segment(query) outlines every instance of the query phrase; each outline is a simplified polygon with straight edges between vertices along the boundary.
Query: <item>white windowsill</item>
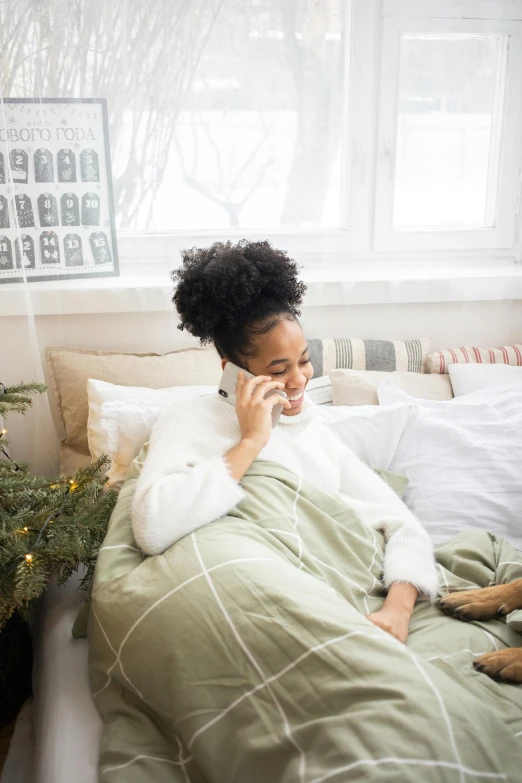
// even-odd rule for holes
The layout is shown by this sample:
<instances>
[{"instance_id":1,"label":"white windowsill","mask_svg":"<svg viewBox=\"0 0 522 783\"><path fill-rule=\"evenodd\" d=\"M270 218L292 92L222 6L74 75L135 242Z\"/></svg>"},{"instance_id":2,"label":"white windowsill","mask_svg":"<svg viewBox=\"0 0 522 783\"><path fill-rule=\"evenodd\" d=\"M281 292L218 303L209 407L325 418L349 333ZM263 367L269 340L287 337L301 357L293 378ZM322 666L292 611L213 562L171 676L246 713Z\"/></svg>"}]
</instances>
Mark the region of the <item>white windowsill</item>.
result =
<instances>
[{"instance_id":1,"label":"white windowsill","mask_svg":"<svg viewBox=\"0 0 522 783\"><path fill-rule=\"evenodd\" d=\"M503 300L522 299L522 265L503 264L492 266L474 266L454 268L440 268L423 266L404 268L391 268L362 267L303 270L302 277L308 286L304 306L387 304ZM30 304L35 315L58 315L139 312L172 312L173 283L166 273L147 276L129 275L112 278L95 278L31 283L28 287L30 294ZM17 316L26 314L28 306L23 283L0 285L0 316Z\"/></svg>"}]
</instances>

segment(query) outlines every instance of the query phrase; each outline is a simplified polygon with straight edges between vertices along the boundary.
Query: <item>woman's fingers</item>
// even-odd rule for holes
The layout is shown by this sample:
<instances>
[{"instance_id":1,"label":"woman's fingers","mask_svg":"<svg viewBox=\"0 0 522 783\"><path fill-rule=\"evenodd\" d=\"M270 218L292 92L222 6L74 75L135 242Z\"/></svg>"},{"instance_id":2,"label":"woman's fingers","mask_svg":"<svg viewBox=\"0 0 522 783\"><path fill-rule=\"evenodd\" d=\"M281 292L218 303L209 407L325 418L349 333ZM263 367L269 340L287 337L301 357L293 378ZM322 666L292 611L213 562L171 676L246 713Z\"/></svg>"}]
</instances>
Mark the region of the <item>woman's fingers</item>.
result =
<instances>
[{"instance_id":1,"label":"woman's fingers","mask_svg":"<svg viewBox=\"0 0 522 783\"><path fill-rule=\"evenodd\" d=\"M245 378L243 373L238 373L238 380L236 386L236 411L243 439L251 439L261 444L266 444L269 440L272 428L272 412L275 405L280 405L286 407L292 407L281 391L284 387L284 383L274 380L269 376L259 376L252 378Z\"/></svg>"},{"instance_id":2,"label":"woman's fingers","mask_svg":"<svg viewBox=\"0 0 522 783\"><path fill-rule=\"evenodd\" d=\"M243 372L238 372L238 381L236 387L236 398L239 399L243 396L245 400L250 399L256 386L264 380L269 380L268 376L257 376L253 378L246 379Z\"/></svg>"},{"instance_id":3,"label":"woman's fingers","mask_svg":"<svg viewBox=\"0 0 522 783\"><path fill-rule=\"evenodd\" d=\"M244 372L239 372L236 387L236 399L239 404L244 405L248 405L249 403L258 404L263 402L268 392L275 389L279 390L284 388L284 383L272 380L270 376L263 375L248 379L245 379ZM281 395L273 394L268 399L271 408L277 404L281 405L286 408L291 408L290 404L286 398Z\"/></svg>"},{"instance_id":4,"label":"woman's fingers","mask_svg":"<svg viewBox=\"0 0 522 783\"><path fill-rule=\"evenodd\" d=\"M273 389L277 389L279 390L284 388L284 384L277 381L273 381L268 378L268 380L264 380L253 386L251 396L252 402L258 403L262 401L266 394ZM258 376L265 379L266 379L266 376Z\"/></svg>"},{"instance_id":5,"label":"woman's fingers","mask_svg":"<svg viewBox=\"0 0 522 783\"><path fill-rule=\"evenodd\" d=\"M245 388L249 391L250 397L257 387L264 383L272 382L271 377L269 376L259 375L261 376L256 376L245 381Z\"/></svg>"},{"instance_id":6,"label":"woman's fingers","mask_svg":"<svg viewBox=\"0 0 522 783\"><path fill-rule=\"evenodd\" d=\"M285 398L279 395L273 395L268 398L268 401L272 403L272 407L278 404L288 409L291 408L291 405L287 398Z\"/></svg>"}]
</instances>

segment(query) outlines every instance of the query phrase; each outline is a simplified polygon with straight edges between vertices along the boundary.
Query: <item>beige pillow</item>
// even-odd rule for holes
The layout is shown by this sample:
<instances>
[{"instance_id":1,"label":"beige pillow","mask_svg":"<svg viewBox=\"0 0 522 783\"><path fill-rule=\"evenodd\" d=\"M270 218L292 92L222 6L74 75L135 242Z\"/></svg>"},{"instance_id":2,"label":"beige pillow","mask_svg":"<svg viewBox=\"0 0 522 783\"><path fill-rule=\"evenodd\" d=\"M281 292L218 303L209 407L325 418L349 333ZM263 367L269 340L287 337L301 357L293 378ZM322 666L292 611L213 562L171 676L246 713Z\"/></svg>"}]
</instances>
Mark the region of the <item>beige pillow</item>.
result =
<instances>
[{"instance_id":1,"label":"beige pillow","mask_svg":"<svg viewBox=\"0 0 522 783\"><path fill-rule=\"evenodd\" d=\"M360 371L345 369L339 369L331 372L333 405L347 405L351 406L364 405L378 405L377 389L384 380L391 380L410 395L421 398L436 400L448 400L453 398L452 386L448 375L424 374L413 372Z\"/></svg>"},{"instance_id":2,"label":"beige pillow","mask_svg":"<svg viewBox=\"0 0 522 783\"><path fill-rule=\"evenodd\" d=\"M221 375L221 367L219 357L213 346L186 348L164 354L148 353L129 353L102 351L86 349L55 346L46 348L46 361L50 396L54 397L55 419L63 431L60 443L60 472L71 473L91 463L87 433L88 411L87 380L91 378L122 386L139 386L157 389L175 386L218 385Z\"/></svg>"}]
</instances>

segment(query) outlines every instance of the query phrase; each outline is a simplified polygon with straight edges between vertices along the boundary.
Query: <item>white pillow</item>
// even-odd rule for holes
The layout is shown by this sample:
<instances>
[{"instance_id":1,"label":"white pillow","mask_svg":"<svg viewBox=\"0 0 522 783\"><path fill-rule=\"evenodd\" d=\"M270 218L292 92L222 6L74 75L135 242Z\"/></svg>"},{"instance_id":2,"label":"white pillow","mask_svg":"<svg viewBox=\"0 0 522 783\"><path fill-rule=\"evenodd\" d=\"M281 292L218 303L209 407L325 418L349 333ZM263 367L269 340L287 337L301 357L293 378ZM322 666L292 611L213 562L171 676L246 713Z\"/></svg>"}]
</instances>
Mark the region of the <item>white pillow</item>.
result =
<instances>
[{"instance_id":1,"label":"white pillow","mask_svg":"<svg viewBox=\"0 0 522 783\"><path fill-rule=\"evenodd\" d=\"M516 384L522 384L522 367L509 365L473 364L451 364L448 368L452 386L455 397L469 394L482 389L491 388L499 385Z\"/></svg>"},{"instance_id":2,"label":"white pillow","mask_svg":"<svg viewBox=\"0 0 522 783\"><path fill-rule=\"evenodd\" d=\"M412 398L392 383L384 383L379 390L379 401L386 405L399 402L409 411L409 416L389 469L406 475L410 481L403 499L425 526L435 543L440 543L450 536L467 529L487 531L506 538L516 547L522 547L522 385L498 386L444 402Z\"/></svg>"},{"instance_id":3,"label":"white pillow","mask_svg":"<svg viewBox=\"0 0 522 783\"><path fill-rule=\"evenodd\" d=\"M87 384L89 406L88 423L88 439L90 455L95 459L106 453L112 461L107 471L108 486L118 489L122 487L129 465L147 441L159 415L165 408L174 403L209 394L217 393L217 386L178 386L161 389L152 389L145 387L121 386L89 378Z\"/></svg>"},{"instance_id":4,"label":"white pillow","mask_svg":"<svg viewBox=\"0 0 522 783\"><path fill-rule=\"evenodd\" d=\"M384 406L372 405L321 407L317 411L317 418L328 426L360 459L372 468L388 470L392 461L402 434L408 419L408 408L403 405Z\"/></svg>"}]
</instances>

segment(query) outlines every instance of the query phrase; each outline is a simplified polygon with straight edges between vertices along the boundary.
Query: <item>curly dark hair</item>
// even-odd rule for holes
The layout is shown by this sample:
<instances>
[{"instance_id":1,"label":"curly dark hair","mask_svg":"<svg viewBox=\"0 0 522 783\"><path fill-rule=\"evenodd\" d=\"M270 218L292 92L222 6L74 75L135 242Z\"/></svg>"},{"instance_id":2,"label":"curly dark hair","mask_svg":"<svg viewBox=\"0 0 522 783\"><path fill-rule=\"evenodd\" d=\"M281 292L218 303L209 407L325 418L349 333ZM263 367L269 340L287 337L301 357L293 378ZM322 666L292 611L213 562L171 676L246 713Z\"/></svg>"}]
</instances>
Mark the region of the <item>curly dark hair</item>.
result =
<instances>
[{"instance_id":1,"label":"curly dark hair","mask_svg":"<svg viewBox=\"0 0 522 783\"><path fill-rule=\"evenodd\" d=\"M242 366L245 359L255 355L256 337L269 331L284 318L295 321L300 315L299 307L306 289L304 283L298 280L298 265L282 250L276 249L267 241L254 241L240 240L237 244L217 242L206 248L193 248L182 252L182 265L170 274L177 286L172 299L180 316L179 329L184 329L200 339L202 345L213 341L219 354Z\"/></svg>"}]
</instances>

